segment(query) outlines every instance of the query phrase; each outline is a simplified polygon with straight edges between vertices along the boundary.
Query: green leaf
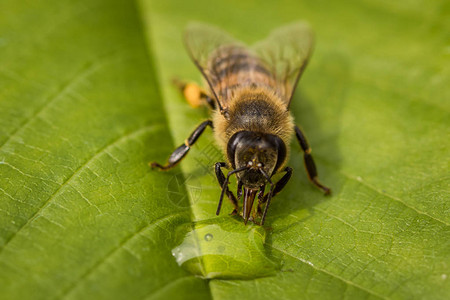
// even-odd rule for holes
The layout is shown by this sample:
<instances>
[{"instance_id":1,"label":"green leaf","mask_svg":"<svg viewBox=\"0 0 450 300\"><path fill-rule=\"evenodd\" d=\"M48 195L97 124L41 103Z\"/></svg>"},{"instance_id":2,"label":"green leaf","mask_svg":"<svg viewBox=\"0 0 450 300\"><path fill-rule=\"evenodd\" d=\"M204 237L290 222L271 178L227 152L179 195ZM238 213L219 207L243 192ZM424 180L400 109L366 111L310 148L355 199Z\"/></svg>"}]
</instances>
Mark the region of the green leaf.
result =
<instances>
[{"instance_id":1,"label":"green leaf","mask_svg":"<svg viewBox=\"0 0 450 300\"><path fill-rule=\"evenodd\" d=\"M178 264L191 273L204 278L239 279L253 279L257 277L273 276L279 268L278 264L267 257L264 247L264 243L266 239L266 233L263 227L255 224L250 224L244 227L240 219L231 222L229 216L221 219L216 218L198 222L193 225L191 230L188 230L181 244L172 250L172 252Z\"/></svg>"},{"instance_id":2,"label":"green leaf","mask_svg":"<svg viewBox=\"0 0 450 300\"><path fill-rule=\"evenodd\" d=\"M449 58L450 7L446 0L398 2L380 1L233 1L225 3L141 0L137 3L117 0L25 2L8 0L0 5L0 252L0 299L104 298L205 299L391 298L446 299L450 297L450 219L449 154L450 119ZM170 82L175 77L200 81L200 76L184 50L180 34L191 19L216 24L249 44L263 38L274 28L298 19L308 20L315 31L317 47L301 81L292 106L293 116L308 136L322 181L333 188L333 195L325 198L306 178L299 149L293 140L290 163L295 172L286 189L272 201L265 228L246 225L227 215L233 208L224 202L220 219L214 216L220 191L213 174L212 163L224 159L214 144L212 133L207 130L180 166L168 172L151 171L148 161L164 161L201 121L209 117L206 110L191 110ZM193 220L198 239L209 237L197 245L202 269L226 275L203 279L178 266L171 252L182 244L186 228ZM227 255L219 257L207 255L217 247ZM240 279L250 269L255 278ZM207 243L211 233L218 244ZM273 269L272 260L280 264Z\"/></svg>"}]
</instances>

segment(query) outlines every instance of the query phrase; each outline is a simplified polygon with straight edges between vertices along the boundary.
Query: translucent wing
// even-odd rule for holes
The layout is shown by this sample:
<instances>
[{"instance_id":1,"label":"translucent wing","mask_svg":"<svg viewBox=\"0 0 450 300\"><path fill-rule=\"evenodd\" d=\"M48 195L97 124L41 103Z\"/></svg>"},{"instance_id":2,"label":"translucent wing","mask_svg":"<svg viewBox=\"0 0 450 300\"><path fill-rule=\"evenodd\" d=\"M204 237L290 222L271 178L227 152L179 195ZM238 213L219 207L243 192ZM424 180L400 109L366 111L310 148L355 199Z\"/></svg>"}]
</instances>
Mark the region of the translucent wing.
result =
<instances>
[{"instance_id":1,"label":"translucent wing","mask_svg":"<svg viewBox=\"0 0 450 300\"><path fill-rule=\"evenodd\" d=\"M222 57L229 60L234 57L239 59L239 55L233 53L246 49L244 45L231 37L229 34L215 27L200 23L190 23L186 29L185 34L185 44L191 58L203 75L216 99L220 111L223 112L227 107L226 98L223 90L227 87L218 87L217 84L227 84L222 79L225 74L221 74L211 65L212 57L215 57L218 61ZM222 62L216 62L222 64L230 64L231 62L224 61Z\"/></svg>"},{"instance_id":2,"label":"translucent wing","mask_svg":"<svg viewBox=\"0 0 450 300\"><path fill-rule=\"evenodd\" d=\"M257 43L253 46L254 50L265 63L269 70L275 78L277 89L279 94L286 102L288 108L297 84L306 66L313 49L314 39L313 34L308 24L303 22L297 22L274 30L265 40Z\"/></svg>"},{"instance_id":3,"label":"translucent wing","mask_svg":"<svg viewBox=\"0 0 450 300\"><path fill-rule=\"evenodd\" d=\"M276 83L272 74L258 55L252 50L230 36L226 33L214 27L197 23L189 26L186 32L185 39L186 45L191 57L204 76L209 85L210 89L217 101L220 111L225 114L231 99L233 99L235 94L245 89L250 88L266 87L275 90L276 88Z\"/></svg>"},{"instance_id":4,"label":"translucent wing","mask_svg":"<svg viewBox=\"0 0 450 300\"><path fill-rule=\"evenodd\" d=\"M249 48L220 29L209 25L198 23L191 23L187 28L185 34L185 44L190 56L201 72L208 84L221 112L224 113L227 109L229 101L237 90L246 87L255 87L264 86L273 90L283 99L288 107L298 81L306 65L312 50L313 36L309 26L305 23L296 23L282 27L272 32L268 38Z\"/></svg>"}]
</instances>

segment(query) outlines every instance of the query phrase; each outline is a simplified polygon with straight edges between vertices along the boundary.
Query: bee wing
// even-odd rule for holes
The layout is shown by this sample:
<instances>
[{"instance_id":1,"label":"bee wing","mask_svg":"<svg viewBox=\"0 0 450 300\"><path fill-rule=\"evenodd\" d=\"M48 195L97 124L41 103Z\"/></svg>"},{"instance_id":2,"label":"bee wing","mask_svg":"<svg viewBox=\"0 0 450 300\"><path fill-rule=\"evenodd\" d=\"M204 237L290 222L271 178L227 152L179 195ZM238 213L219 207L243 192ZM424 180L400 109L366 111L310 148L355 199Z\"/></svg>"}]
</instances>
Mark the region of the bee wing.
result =
<instances>
[{"instance_id":1,"label":"bee wing","mask_svg":"<svg viewBox=\"0 0 450 300\"><path fill-rule=\"evenodd\" d=\"M227 81L223 79L225 74L219 74L211 63L211 57L213 56L219 60L221 56L228 59L235 57L234 52L239 52L239 49L247 48L240 42L231 37L229 34L213 26L200 23L190 23L187 27L185 32L184 39L185 45L191 58L200 71L207 82L221 112L227 108L226 97L225 98ZM226 64L229 62L222 62Z\"/></svg>"},{"instance_id":2,"label":"bee wing","mask_svg":"<svg viewBox=\"0 0 450 300\"><path fill-rule=\"evenodd\" d=\"M297 84L307 64L313 48L314 40L312 31L307 23L303 22L297 22L274 30L265 40L257 43L253 46L254 50L266 64L275 79L278 92L284 99L288 108Z\"/></svg>"}]
</instances>

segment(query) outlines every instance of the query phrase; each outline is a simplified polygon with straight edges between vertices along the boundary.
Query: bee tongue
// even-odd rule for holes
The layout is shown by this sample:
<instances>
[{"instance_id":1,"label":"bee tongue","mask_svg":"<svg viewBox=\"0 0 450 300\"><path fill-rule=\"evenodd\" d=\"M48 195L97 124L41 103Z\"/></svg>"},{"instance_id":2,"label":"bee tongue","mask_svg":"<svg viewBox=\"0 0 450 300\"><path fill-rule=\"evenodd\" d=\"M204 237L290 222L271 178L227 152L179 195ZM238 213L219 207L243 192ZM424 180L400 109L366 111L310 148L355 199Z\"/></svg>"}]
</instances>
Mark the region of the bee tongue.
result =
<instances>
[{"instance_id":1,"label":"bee tongue","mask_svg":"<svg viewBox=\"0 0 450 300\"><path fill-rule=\"evenodd\" d=\"M243 213L244 223L247 224L248 220L249 219L255 197L258 190L246 188L244 188L243 210Z\"/></svg>"}]
</instances>

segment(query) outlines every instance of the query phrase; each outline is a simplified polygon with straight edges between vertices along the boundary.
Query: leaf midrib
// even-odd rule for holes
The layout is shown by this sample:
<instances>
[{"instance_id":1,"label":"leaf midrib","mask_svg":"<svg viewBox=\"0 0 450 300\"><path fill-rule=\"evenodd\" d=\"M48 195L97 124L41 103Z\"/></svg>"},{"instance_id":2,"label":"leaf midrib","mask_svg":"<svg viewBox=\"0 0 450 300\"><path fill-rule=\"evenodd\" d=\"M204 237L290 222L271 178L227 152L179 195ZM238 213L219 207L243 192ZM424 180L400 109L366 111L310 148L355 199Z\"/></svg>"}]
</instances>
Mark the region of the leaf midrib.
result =
<instances>
[{"instance_id":1,"label":"leaf midrib","mask_svg":"<svg viewBox=\"0 0 450 300\"><path fill-rule=\"evenodd\" d=\"M423 215L443 225L448 226L448 223L419 210L414 207L409 205L399 198L382 192L369 183L358 180L356 177L349 175L333 168L336 171L340 173L349 179L355 181L373 191L377 194L388 198L408 208L413 210L418 214ZM374 296L385 299L388 296L382 296L371 290L361 286L355 283L323 269L313 266L317 271L322 272L335 278L347 284L355 287ZM409 96L407 92L401 89L389 89L389 86L383 82L370 83L373 87L382 91L392 94L404 95ZM421 98L402 97L410 100L410 102L420 104L432 108L437 111L441 111L443 109L434 103L420 102L416 100ZM311 266L308 262L283 251L271 245L268 246L285 254L307 265ZM171 133L171 137L175 136L175 131L173 130L173 126L170 126L171 122L167 120L167 125ZM365 77L357 80L360 83L369 84ZM168 109L167 105L164 105L164 111L168 114ZM188 193L189 201L193 206L193 201ZM211 282L215 282L215 279L208 282L208 287ZM159 82L161 90L163 85L163 84ZM155 64L155 68L158 69L158 64ZM163 98L166 98L163 92L162 94ZM161 74L161 70L156 73ZM146 35L152 37L152 34ZM152 52L156 54L156 51ZM152 56L156 58L156 55ZM162 78L160 75L158 78Z\"/></svg>"},{"instance_id":2,"label":"leaf midrib","mask_svg":"<svg viewBox=\"0 0 450 300\"><path fill-rule=\"evenodd\" d=\"M307 263L306 261L301 259L281 250L270 244L265 244L268 246L285 254L302 263L312 267L316 270L320 272L324 273L345 283L377 297L384 299L385 297L382 296L353 282L350 281L337 275ZM212 279L208 281L207 286L208 286L210 294L214 300L213 290L210 285L218 279ZM166 119L167 125L171 133L171 138L173 141L174 132L173 128L167 118ZM149 49L149 53L153 54L154 58L156 51L149 46L154 44L152 40L152 43L148 43L147 46ZM157 74L161 74L161 72L156 64L154 64L155 72ZM191 206L194 205L193 201L190 194L188 193L189 202ZM159 90L163 90L162 85L159 81ZM166 104L163 109L166 113L168 113ZM153 36L149 33L147 33L147 36ZM161 93L163 99L164 97L164 93ZM194 211L191 210L191 213L194 214ZM182 169L183 174L186 173ZM157 77L161 79L161 76ZM166 286L162 288L163 290Z\"/></svg>"}]
</instances>

